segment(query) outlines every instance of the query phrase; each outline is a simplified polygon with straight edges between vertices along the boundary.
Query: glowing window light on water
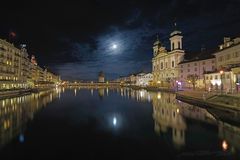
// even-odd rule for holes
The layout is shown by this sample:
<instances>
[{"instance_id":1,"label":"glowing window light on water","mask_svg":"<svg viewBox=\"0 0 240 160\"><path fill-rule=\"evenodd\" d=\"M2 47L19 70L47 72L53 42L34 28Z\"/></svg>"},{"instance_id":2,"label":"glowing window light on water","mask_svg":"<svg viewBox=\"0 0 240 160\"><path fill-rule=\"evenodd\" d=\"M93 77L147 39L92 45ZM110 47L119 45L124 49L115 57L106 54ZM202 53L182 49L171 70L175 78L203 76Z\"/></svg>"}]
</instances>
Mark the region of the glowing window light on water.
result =
<instances>
[{"instance_id":1,"label":"glowing window light on water","mask_svg":"<svg viewBox=\"0 0 240 160\"><path fill-rule=\"evenodd\" d=\"M161 94L159 93L158 92L157 99L161 99Z\"/></svg>"},{"instance_id":2,"label":"glowing window light on water","mask_svg":"<svg viewBox=\"0 0 240 160\"><path fill-rule=\"evenodd\" d=\"M225 152L228 148L228 145L226 141L224 140L223 139L222 146L222 147Z\"/></svg>"},{"instance_id":3,"label":"glowing window light on water","mask_svg":"<svg viewBox=\"0 0 240 160\"><path fill-rule=\"evenodd\" d=\"M140 91L140 97L143 98L144 96L144 91Z\"/></svg>"}]
</instances>

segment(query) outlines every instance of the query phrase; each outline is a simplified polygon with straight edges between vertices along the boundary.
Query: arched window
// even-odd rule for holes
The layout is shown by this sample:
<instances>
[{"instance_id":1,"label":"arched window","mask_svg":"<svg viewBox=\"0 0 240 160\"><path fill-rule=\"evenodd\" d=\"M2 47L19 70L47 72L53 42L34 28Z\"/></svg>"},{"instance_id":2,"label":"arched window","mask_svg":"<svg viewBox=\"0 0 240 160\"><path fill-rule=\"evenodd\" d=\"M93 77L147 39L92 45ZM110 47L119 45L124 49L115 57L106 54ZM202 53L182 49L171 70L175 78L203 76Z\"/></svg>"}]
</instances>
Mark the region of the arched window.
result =
<instances>
[{"instance_id":1,"label":"arched window","mask_svg":"<svg viewBox=\"0 0 240 160\"><path fill-rule=\"evenodd\" d=\"M178 49L181 49L180 42L178 40Z\"/></svg>"},{"instance_id":2,"label":"arched window","mask_svg":"<svg viewBox=\"0 0 240 160\"><path fill-rule=\"evenodd\" d=\"M174 47L174 43L172 43L172 50L176 49Z\"/></svg>"}]
</instances>

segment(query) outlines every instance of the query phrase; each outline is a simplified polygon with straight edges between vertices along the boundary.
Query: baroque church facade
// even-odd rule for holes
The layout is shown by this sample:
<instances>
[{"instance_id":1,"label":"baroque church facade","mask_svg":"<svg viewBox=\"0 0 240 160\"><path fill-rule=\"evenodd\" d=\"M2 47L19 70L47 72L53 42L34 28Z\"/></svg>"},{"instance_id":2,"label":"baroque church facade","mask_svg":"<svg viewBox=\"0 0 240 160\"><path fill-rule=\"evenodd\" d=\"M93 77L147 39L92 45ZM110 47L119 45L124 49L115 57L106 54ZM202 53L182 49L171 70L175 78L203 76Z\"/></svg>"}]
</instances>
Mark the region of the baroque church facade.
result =
<instances>
[{"instance_id":1,"label":"baroque church facade","mask_svg":"<svg viewBox=\"0 0 240 160\"><path fill-rule=\"evenodd\" d=\"M185 52L182 47L182 39L183 37L181 31L175 29L170 35L169 41L170 39L171 50L169 51L165 48L158 38L157 36L157 40L154 42L153 49L152 67L153 79L153 85L157 86L166 87L173 87L177 85L179 76L179 71L178 64L183 61L185 53Z\"/></svg>"}]
</instances>

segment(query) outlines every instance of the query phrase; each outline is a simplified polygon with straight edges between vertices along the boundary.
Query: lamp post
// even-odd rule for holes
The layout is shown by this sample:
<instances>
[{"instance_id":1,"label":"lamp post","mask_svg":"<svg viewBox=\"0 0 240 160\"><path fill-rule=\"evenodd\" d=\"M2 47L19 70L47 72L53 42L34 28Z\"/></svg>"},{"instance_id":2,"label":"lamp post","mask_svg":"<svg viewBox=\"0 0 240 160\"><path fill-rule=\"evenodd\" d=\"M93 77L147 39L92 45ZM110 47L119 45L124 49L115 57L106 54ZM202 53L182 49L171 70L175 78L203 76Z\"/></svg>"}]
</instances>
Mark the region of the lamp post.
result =
<instances>
[{"instance_id":1,"label":"lamp post","mask_svg":"<svg viewBox=\"0 0 240 160\"><path fill-rule=\"evenodd\" d=\"M178 93L179 82L180 83L177 79L176 84L176 89Z\"/></svg>"},{"instance_id":2,"label":"lamp post","mask_svg":"<svg viewBox=\"0 0 240 160\"><path fill-rule=\"evenodd\" d=\"M221 82L220 80L221 84L221 95L223 91L223 89L222 76L224 72L222 69L220 72L220 78Z\"/></svg>"}]
</instances>

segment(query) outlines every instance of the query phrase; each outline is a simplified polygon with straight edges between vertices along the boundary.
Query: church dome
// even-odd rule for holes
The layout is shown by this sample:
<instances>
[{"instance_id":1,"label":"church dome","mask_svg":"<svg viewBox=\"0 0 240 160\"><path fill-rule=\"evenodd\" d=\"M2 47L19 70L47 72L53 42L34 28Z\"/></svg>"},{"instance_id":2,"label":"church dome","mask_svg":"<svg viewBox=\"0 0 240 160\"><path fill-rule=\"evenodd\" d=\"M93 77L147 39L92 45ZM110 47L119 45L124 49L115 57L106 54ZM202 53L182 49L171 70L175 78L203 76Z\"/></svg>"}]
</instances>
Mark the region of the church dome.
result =
<instances>
[{"instance_id":1,"label":"church dome","mask_svg":"<svg viewBox=\"0 0 240 160\"><path fill-rule=\"evenodd\" d=\"M183 33L180 31L179 30L176 23L174 23L174 30L170 35L170 37L172 37L176 35L181 35Z\"/></svg>"},{"instance_id":2,"label":"church dome","mask_svg":"<svg viewBox=\"0 0 240 160\"><path fill-rule=\"evenodd\" d=\"M170 35L172 37L176 35L181 35L182 32L177 30L173 31Z\"/></svg>"}]
</instances>

